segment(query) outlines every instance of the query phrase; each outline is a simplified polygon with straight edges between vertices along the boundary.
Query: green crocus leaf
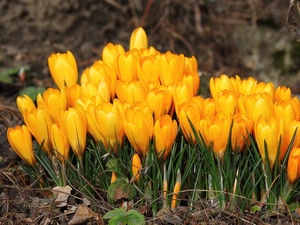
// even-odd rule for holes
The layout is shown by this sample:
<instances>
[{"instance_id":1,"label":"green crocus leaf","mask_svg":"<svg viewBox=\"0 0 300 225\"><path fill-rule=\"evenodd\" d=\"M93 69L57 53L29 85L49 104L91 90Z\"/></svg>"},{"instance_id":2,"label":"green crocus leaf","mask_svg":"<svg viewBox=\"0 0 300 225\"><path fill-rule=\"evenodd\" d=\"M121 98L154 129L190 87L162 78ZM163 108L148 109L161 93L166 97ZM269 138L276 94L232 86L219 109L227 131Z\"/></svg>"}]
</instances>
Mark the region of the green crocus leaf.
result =
<instances>
[{"instance_id":1,"label":"green crocus leaf","mask_svg":"<svg viewBox=\"0 0 300 225\"><path fill-rule=\"evenodd\" d=\"M20 92L20 96L27 95L34 101L36 100L37 96L39 93L43 93L45 90L45 88L43 87L35 87L31 86L29 87L28 87L24 89Z\"/></svg>"}]
</instances>

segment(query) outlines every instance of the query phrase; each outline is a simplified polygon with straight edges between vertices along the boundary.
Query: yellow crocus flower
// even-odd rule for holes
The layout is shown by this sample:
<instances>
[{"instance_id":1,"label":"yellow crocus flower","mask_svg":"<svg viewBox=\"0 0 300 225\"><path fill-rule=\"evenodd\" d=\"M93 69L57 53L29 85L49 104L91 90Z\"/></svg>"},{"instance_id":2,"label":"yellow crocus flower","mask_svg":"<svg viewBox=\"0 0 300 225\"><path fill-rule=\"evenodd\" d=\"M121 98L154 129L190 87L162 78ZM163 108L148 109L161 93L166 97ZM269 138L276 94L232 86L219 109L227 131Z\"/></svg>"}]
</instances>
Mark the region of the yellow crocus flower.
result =
<instances>
[{"instance_id":1,"label":"yellow crocus flower","mask_svg":"<svg viewBox=\"0 0 300 225\"><path fill-rule=\"evenodd\" d=\"M58 118L59 110L60 108L64 110L66 109L68 105L66 92L65 90L67 89L63 88L61 90L52 88L48 88L43 94L43 96L39 93L37 97L37 105L38 107L42 107L46 110L47 110L50 115L51 116L53 121L58 122Z\"/></svg>"},{"instance_id":2,"label":"yellow crocus flower","mask_svg":"<svg viewBox=\"0 0 300 225\"><path fill-rule=\"evenodd\" d=\"M196 100L194 99L199 97L194 97L192 100L187 103L183 103L179 111L179 114L177 114L177 120L179 121L180 127L182 131L185 138L189 143L194 144L196 143L196 139L191 125L192 124L197 131L198 129L198 125L201 118L202 113L203 109L202 104L197 104L197 101L201 101L200 99Z\"/></svg>"},{"instance_id":3,"label":"yellow crocus flower","mask_svg":"<svg viewBox=\"0 0 300 225\"><path fill-rule=\"evenodd\" d=\"M142 167L142 165L140 157L137 153L135 153L132 158L132 168L133 180L137 183L140 179L140 171Z\"/></svg>"},{"instance_id":4,"label":"yellow crocus flower","mask_svg":"<svg viewBox=\"0 0 300 225\"><path fill-rule=\"evenodd\" d=\"M128 82L124 82L120 80L118 80L116 86L116 94L119 100L123 103L127 103L131 105L133 105L137 102L141 101L145 101L149 91L149 89L146 83L142 80L136 81L138 80L133 80Z\"/></svg>"},{"instance_id":5,"label":"yellow crocus flower","mask_svg":"<svg viewBox=\"0 0 300 225\"><path fill-rule=\"evenodd\" d=\"M229 136L230 128L230 123L229 121L223 113L218 113L210 119L211 118L208 118L200 120L199 127L200 132L202 135L204 139L207 146L212 146L212 148L216 155L222 159L223 159L227 144Z\"/></svg>"},{"instance_id":6,"label":"yellow crocus flower","mask_svg":"<svg viewBox=\"0 0 300 225\"><path fill-rule=\"evenodd\" d=\"M136 66L137 72L137 77L140 79L144 80L147 84L151 82L155 83L159 83L159 65L158 58L154 55L150 55L152 56L148 56L140 57L137 62L137 68Z\"/></svg>"},{"instance_id":7,"label":"yellow crocus flower","mask_svg":"<svg viewBox=\"0 0 300 225\"><path fill-rule=\"evenodd\" d=\"M293 183L297 181L300 177L300 148L298 147L294 147L291 151L289 156L287 168L287 176L290 182Z\"/></svg>"},{"instance_id":8,"label":"yellow crocus flower","mask_svg":"<svg viewBox=\"0 0 300 225\"><path fill-rule=\"evenodd\" d=\"M24 114L25 110L26 110L30 111L31 109L36 108L36 107L32 99L27 95L22 95L24 96L18 96L16 100L16 103L19 110L23 116L24 118Z\"/></svg>"},{"instance_id":9,"label":"yellow crocus flower","mask_svg":"<svg viewBox=\"0 0 300 225\"><path fill-rule=\"evenodd\" d=\"M177 84L182 81L184 73L185 63L185 58L183 54L178 55L174 54L169 51L166 53L161 55L159 59L160 80L162 85L168 86Z\"/></svg>"},{"instance_id":10,"label":"yellow crocus flower","mask_svg":"<svg viewBox=\"0 0 300 225\"><path fill-rule=\"evenodd\" d=\"M281 119L279 122L275 117L271 117L268 121L262 116L260 116L257 120L255 124L254 131L255 139L257 143L260 154L264 163L265 163L265 150L267 151L268 155L268 159L270 168L273 168L277 155L278 148L282 149L279 145L280 138L283 138L284 134L284 121ZM266 150L265 148L265 143L267 148Z\"/></svg>"},{"instance_id":11,"label":"yellow crocus flower","mask_svg":"<svg viewBox=\"0 0 300 225\"><path fill-rule=\"evenodd\" d=\"M130 143L138 154L142 156L145 156L149 148L149 144L153 134L153 119L151 111L146 103L138 102L130 108L125 109L125 115L123 120L125 133Z\"/></svg>"},{"instance_id":12,"label":"yellow crocus flower","mask_svg":"<svg viewBox=\"0 0 300 225\"><path fill-rule=\"evenodd\" d=\"M22 160L29 165L32 166L36 163L36 158L35 158L33 149L32 140L31 134L28 128L24 125L21 127L22 126L17 126L14 128L8 128L7 133L7 138L10 144L13 149Z\"/></svg>"},{"instance_id":13,"label":"yellow crocus flower","mask_svg":"<svg viewBox=\"0 0 300 225\"><path fill-rule=\"evenodd\" d=\"M177 134L177 130L178 126L176 121L172 119L169 115L165 115L161 117L155 122L153 134L155 143L155 149L157 154L160 155L163 151L163 155L160 156L165 160L168 156L175 141Z\"/></svg>"},{"instance_id":14,"label":"yellow crocus flower","mask_svg":"<svg viewBox=\"0 0 300 225\"><path fill-rule=\"evenodd\" d=\"M67 158L68 160L70 146L69 142L64 132L59 123L54 123L51 128L51 140L54 151L54 153L56 157L59 161L64 162Z\"/></svg>"},{"instance_id":15,"label":"yellow crocus flower","mask_svg":"<svg viewBox=\"0 0 300 225\"><path fill-rule=\"evenodd\" d=\"M95 116L96 122L98 126L99 131L102 135L104 139L103 143L105 147L110 149L117 153L118 151L119 146L121 146L123 142L124 136L124 129L123 122L124 112L123 107L120 102L116 98L113 103L104 102L104 103L98 105L95 110Z\"/></svg>"},{"instance_id":16,"label":"yellow crocus flower","mask_svg":"<svg viewBox=\"0 0 300 225\"><path fill-rule=\"evenodd\" d=\"M37 141L39 145L42 145L42 149L46 152L51 155L52 153L52 146L50 138L50 132L53 122L50 115L47 110L43 107L39 107L41 108L34 108L30 110L32 111L25 110L24 117L25 122L32 135L34 136Z\"/></svg>"},{"instance_id":17,"label":"yellow crocus flower","mask_svg":"<svg viewBox=\"0 0 300 225\"><path fill-rule=\"evenodd\" d=\"M217 98L218 98L220 92L224 90L228 90L234 92L235 92L236 89L230 79L227 75L222 74L219 78L211 78L210 81L209 85L212 98L216 99Z\"/></svg>"},{"instance_id":18,"label":"yellow crocus flower","mask_svg":"<svg viewBox=\"0 0 300 225\"><path fill-rule=\"evenodd\" d=\"M104 48L102 52L102 59L105 64L111 65L115 66L115 62L116 58L119 54L124 54L125 52L124 47L118 44L115 45L111 43L108 43Z\"/></svg>"},{"instance_id":19,"label":"yellow crocus flower","mask_svg":"<svg viewBox=\"0 0 300 225\"><path fill-rule=\"evenodd\" d=\"M80 158L82 158L86 145L86 140L87 126L86 117L85 115L80 108L69 108L69 109L65 111L61 109L59 113L59 123L60 123L63 130L66 135L71 146L75 154Z\"/></svg>"},{"instance_id":20,"label":"yellow crocus flower","mask_svg":"<svg viewBox=\"0 0 300 225\"><path fill-rule=\"evenodd\" d=\"M48 59L48 64L51 75L58 88L61 89L65 86L69 88L73 86L77 81L78 77L78 73L76 61L73 55L70 51L66 51L68 52L63 54L59 53L56 54L52 53Z\"/></svg>"},{"instance_id":21,"label":"yellow crocus flower","mask_svg":"<svg viewBox=\"0 0 300 225\"><path fill-rule=\"evenodd\" d=\"M146 101L149 107L153 113L154 115L154 120L156 121L162 116L170 111L172 104L172 96L165 86L160 86L159 88L155 88L149 92L146 98Z\"/></svg>"},{"instance_id":22,"label":"yellow crocus flower","mask_svg":"<svg viewBox=\"0 0 300 225\"><path fill-rule=\"evenodd\" d=\"M130 50L135 49L139 49L148 48L148 40L147 35L144 29L140 27L138 28L136 28L133 32L130 39Z\"/></svg>"}]
</instances>

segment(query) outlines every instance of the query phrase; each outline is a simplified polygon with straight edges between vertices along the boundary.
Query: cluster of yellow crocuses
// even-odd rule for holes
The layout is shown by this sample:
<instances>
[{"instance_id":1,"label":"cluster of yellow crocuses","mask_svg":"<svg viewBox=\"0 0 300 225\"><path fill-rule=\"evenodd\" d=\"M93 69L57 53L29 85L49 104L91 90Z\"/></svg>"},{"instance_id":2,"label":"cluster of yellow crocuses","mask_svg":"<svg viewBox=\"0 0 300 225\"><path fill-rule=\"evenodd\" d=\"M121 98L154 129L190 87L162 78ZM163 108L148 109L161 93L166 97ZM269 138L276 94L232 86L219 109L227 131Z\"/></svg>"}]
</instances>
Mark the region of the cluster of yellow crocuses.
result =
<instances>
[{"instance_id":1,"label":"cluster of yellow crocuses","mask_svg":"<svg viewBox=\"0 0 300 225\"><path fill-rule=\"evenodd\" d=\"M210 89L212 98L204 98L197 95L200 82L196 57L186 57L182 54L161 53L152 47L148 47L147 36L142 28L138 28L133 32L130 42L130 50L126 52L121 45L108 44L104 47L101 60L96 61L91 67L84 70L78 83L78 73L75 59L72 52L53 54L49 57L48 62L51 75L58 89L48 88L42 95L38 94L36 106L28 96L17 97L17 105L23 116L26 125L8 129L7 136L12 147L23 160L30 165L36 164L31 138L32 134L36 140L49 155L54 155L62 162L68 158L70 146L79 159L83 156L86 146L87 135L91 136L97 143L101 141L106 149L117 153L122 147L125 134L136 153L131 164L141 167L140 158L146 155L152 140L156 151L163 159L167 158L175 141L178 131L178 123L187 141L191 144L196 144L195 131L201 134L206 144L212 147L218 157L223 158L228 140L231 140L233 151L244 151L245 145L249 142L248 135L253 133L262 158L265 163L265 142L267 147L270 167L274 166L278 148L280 153L279 162L283 159L294 134L300 123L300 114L299 101L297 97L292 97L290 89L283 87L274 87L273 83L258 82L251 77L242 81L239 76L230 78L225 75L210 80ZM289 158L287 170L288 178L292 183L300 177L300 137L297 133ZM134 173L138 174L138 169L133 169Z\"/></svg>"}]
</instances>

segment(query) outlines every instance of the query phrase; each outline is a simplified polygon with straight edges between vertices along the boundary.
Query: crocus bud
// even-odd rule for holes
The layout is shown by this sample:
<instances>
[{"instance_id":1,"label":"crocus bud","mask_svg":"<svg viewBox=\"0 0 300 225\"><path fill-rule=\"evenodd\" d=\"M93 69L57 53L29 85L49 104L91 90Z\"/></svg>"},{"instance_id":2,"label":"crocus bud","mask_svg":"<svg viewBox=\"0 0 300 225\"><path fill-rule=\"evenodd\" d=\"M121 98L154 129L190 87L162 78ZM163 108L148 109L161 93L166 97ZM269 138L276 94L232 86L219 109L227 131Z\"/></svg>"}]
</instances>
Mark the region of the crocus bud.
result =
<instances>
[{"instance_id":1,"label":"crocus bud","mask_svg":"<svg viewBox=\"0 0 300 225\"><path fill-rule=\"evenodd\" d=\"M140 178L140 170L142 167L142 165L140 157L137 153L135 153L132 158L132 172L134 179L135 182L138 182Z\"/></svg>"},{"instance_id":2,"label":"crocus bud","mask_svg":"<svg viewBox=\"0 0 300 225\"><path fill-rule=\"evenodd\" d=\"M133 32L130 39L130 50L135 49L133 48L139 49L148 48L148 40L147 35L144 29L140 27L138 28L136 28Z\"/></svg>"},{"instance_id":3,"label":"crocus bud","mask_svg":"<svg viewBox=\"0 0 300 225\"><path fill-rule=\"evenodd\" d=\"M70 51L67 51L67 53L60 54L60 53L55 54L51 54L49 58L48 59L48 64L51 75L58 88L61 89L65 86L69 87L68 88L72 87L76 82L77 84L78 74L77 65L75 59L73 55Z\"/></svg>"},{"instance_id":4,"label":"crocus bud","mask_svg":"<svg viewBox=\"0 0 300 225\"><path fill-rule=\"evenodd\" d=\"M116 172L113 171L111 175L111 184L117 179L117 175Z\"/></svg>"},{"instance_id":5,"label":"crocus bud","mask_svg":"<svg viewBox=\"0 0 300 225\"><path fill-rule=\"evenodd\" d=\"M181 174L179 169L178 169L176 178L176 182L174 187L172 199L171 204L171 209L174 210L176 208L178 195L181 188Z\"/></svg>"},{"instance_id":6,"label":"crocus bud","mask_svg":"<svg viewBox=\"0 0 300 225\"><path fill-rule=\"evenodd\" d=\"M13 149L22 160L29 165L32 166L36 163L36 160L34 154L31 134L28 128L24 125L21 127L22 126L17 126L14 128L8 128L7 133L7 138L10 144Z\"/></svg>"}]
</instances>

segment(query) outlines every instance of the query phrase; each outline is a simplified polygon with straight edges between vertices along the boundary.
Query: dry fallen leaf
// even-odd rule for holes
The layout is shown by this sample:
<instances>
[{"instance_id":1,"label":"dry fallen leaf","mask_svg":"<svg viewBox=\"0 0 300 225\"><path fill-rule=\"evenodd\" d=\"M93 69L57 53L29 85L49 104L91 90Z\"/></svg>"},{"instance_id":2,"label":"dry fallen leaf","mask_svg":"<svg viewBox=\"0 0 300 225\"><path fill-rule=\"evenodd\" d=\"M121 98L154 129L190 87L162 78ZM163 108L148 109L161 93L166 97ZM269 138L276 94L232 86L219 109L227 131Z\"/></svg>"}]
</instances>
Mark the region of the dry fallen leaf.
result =
<instances>
[{"instance_id":1,"label":"dry fallen leaf","mask_svg":"<svg viewBox=\"0 0 300 225\"><path fill-rule=\"evenodd\" d=\"M57 194L57 198L55 199L56 207L63 207L67 205L67 200L70 195L72 189L71 187L67 185L68 186L57 186L52 189L52 193L55 194Z\"/></svg>"},{"instance_id":2,"label":"dry fallen leaf","mask_svg":"<svg viewBox=\"0 0 300 225\"><path fill-rule=\"evenodd\" d=\"M94 212L86 206L84 205L79 205L75 214L71 220L70 220L68 224L70 225L74 225L79 224L86 222L91 219L98 221L98 223L96 224L103 225L104 225L104 222L101 215L97 213Z\"/></svg>"},{"instance_id":3,"label":"dry fallen leaf","mask_svg":"<svg viewBox=\"0 0 300 225\"><path fill-rule=\"evenodd\" d=\"M166 222L177 225L182 224L182 221L180 217L173 213L167 208L165 208L167 207L163 208L159 211L158 212L156 216L160 221Z\"/></svg>"}]
</instances>

